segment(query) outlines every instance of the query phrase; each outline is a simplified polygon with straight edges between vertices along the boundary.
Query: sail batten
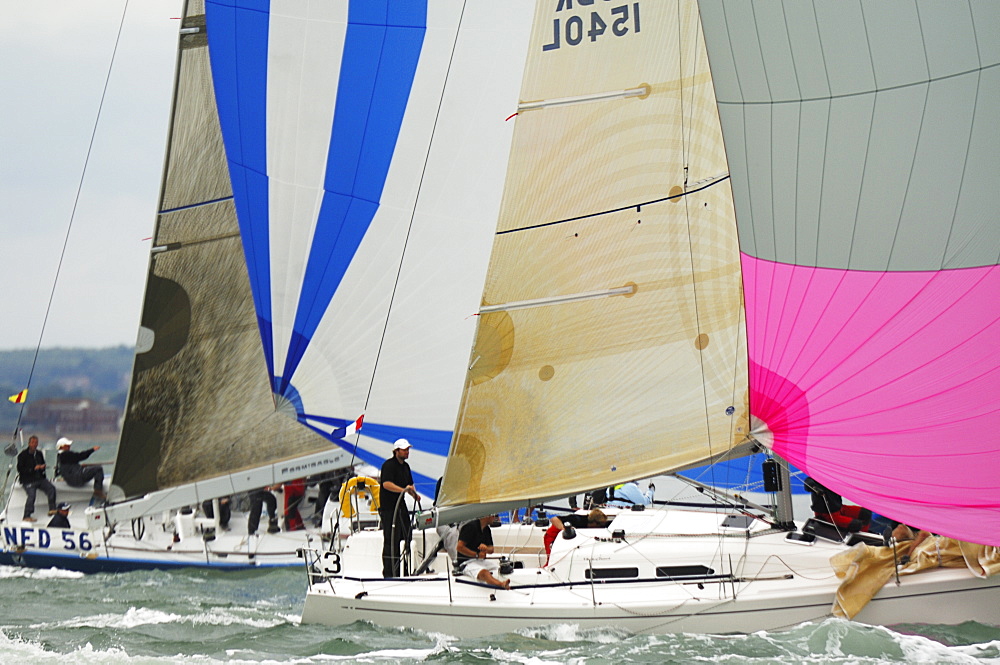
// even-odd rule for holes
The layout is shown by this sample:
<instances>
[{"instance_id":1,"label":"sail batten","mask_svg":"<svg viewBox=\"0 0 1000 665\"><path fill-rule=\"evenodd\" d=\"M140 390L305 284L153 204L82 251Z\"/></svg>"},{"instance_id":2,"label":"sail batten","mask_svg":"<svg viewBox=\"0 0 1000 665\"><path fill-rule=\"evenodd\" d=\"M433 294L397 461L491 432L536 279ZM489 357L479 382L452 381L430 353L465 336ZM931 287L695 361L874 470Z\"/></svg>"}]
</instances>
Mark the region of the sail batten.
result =
<instances>
[{"instance_id":1,"label":"sail batten","mask_svg":"<svg viewBox=\"0 0 1000 665\"><path fill-rule=\"evenodd\" d=\"M634 294L636 289L636 285L626 285L626 286L595 291L554 296L530 300L491 305L487 305L480 308L480 313L486 313L546 306L622 295L627 296Z\"/></svg>"},{"instance_id":2,"label":"sail batten","mask_svg":"<svg viewBox=\"0 0 1000 665\"><path fill-rule=\"evenodd\" d=\"M644 85L620 90L581 95L574 97L567 97L555 99L547 99L528 102L522 102L518 104L518 111L533 110L566 105L618 99L626 99L630 97L638 97L649 94L650 90L648 86Z\"/></svg>"}]
</instances>

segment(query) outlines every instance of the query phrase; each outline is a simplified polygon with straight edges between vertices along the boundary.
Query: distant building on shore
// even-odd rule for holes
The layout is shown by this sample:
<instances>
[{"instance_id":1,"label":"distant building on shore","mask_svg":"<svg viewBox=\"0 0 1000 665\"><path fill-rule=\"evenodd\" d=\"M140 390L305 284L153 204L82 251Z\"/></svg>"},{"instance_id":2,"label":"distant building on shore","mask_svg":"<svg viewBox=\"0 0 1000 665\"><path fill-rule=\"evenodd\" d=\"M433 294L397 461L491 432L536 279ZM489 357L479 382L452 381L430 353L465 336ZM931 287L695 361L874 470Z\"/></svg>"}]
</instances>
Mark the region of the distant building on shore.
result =
<instances>
[{"instance_id":1,"label":"distant building on shore","mask_svg":"<svg viewBox=\"0 0 1000 665\"><path fill-rule=\"evenodd\" d=\"M83 434L112 434L118 432L121 413L118 409L96 401L82 398L52 398L29 402L25 412L24 425L26 429L38 429L54 432L59 435L73 436Z\"/></svg>"}]
</instances>

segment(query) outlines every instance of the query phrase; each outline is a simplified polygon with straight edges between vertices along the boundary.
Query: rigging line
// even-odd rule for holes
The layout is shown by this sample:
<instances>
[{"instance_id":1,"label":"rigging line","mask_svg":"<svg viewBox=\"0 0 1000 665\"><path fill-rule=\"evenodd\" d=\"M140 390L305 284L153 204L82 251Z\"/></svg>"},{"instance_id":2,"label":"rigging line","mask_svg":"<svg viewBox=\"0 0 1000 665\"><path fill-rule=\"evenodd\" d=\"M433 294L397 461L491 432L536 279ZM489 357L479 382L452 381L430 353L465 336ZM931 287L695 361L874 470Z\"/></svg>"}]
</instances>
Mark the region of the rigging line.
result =
<instances>
[{"instance_id":1,"label":"rigging line","mask_svg":"<svg viewBox=\"0 0 1000 665\"><path fill-rule=\"evenodd\" d=\"M867 136L859 177L860 182L858 194L854 209L854 215L848 247L846 266L850 266L853 256L858 233L858 225L864 197L866 177L868 172L869 160L872 154L874 131L879 100L878 79L878 71L872 49L870 32L866 20L864 9L861 6L861 22L868 51L868 63L871 68L876 87L871 103ZM919 10L915 7L918 18L919 24ZM925 47L924 52L926 62L927 56ZM928 63L927 72L930 68Z\"/></svg>"},{"instance_id":2,"label":"rigging line","mask_svg":"<svg viewBox=\"0 0 1000 665\"><path fill-rule=\"evenodd\" d=\"M94 143L115 60L116 53L119 45L129 0L125 0L119 25L98 107L74 200L64 240L52 286L48 300L37 344L24 388L29 389L36 366L47 323L66 252L68 243ZM14 439L20 428L27 400L20 404L14 431Z\"/></svg>"},{"instance_id":3,"label":"rigging line","mask_svg":"<svg viewBox=\"0 0 1000 665\"><path fill-rule=\"evenodd\" d=\"M798 147L802 145L803 105L799 104L797 108L796 140L795 161L795 168L794 173L798 174L800 170L801 151ZM795 81L796 94L801 97L802 87L797 68L797 58L790 58ZM793 225L793 255L798 264L798 225ZM798 219L799 189L796 185L793 195L793 209L794 219ZM788 16L783 11L783 19L786 39L791 43L791 31L788 25Z\"/></svg>"},{"instance_id":4,"label":"rigging line","mask_svg":"<svg viewBox=\"0 0 1000 665\"><path fill-rule=\"evenodd\" d=\"M458 42L462 29L466 4L463 2L453 41L447 69L444 76L444 85L441 92L422 167L414 203L410 212L410 216L390 297L374 363L368 390L365 400L364 412L367 412L371 397L379 364L398 287L403 264L414 222L415 212L420 201L420 196L427 171L427 165L430 157L431 149L440 119L445 93L453 64ZM355 445L353 446L350 466L354 465L357 453L357 441L361 435L356 435Z\"/></svg>"},{"instance_id":5,"label":"rigging line","mask_svg":"<svg viewBox=\"0 0 1000 665\"><path fill-rule=\"evenodd\" d=\"M689 258L694 315L697 331L701 332L701 324L698 291L697 268L696 270L694 243L692 237L692 223L689 202L685 196L684 201L684 217L687 227ZM705 426L709 457L713 457L711 422L709 416L709 402L704 349L698 349L698 364L702 380L703 402ZM687 117L684 111L684 98L685 86L681 85L678 95L680 103L680 112L682 164L684 176L683 189L688 190L688 167L689 151L691 146L690 137L685 134L685 128ZM680 80L683 81L683 59L685 39L678 33L678 48L677 52ZM709 470L713 486L715 483L715 464L710 464ZM695 42L702 31L698 20L699 27L695 31ZM724 178L705 186L707 187L722 182ZM692 113L694 108L693 99L694 93L692 84ZM721 134L721 126L717 129Z\"/></svg>"},{"instance_id":6,"label":"rigging line","mask_svg":"<svg viewBox=\"0 0 1000 665\"><path fill-rule=\"evenodd\" d=\"M822 136L822 148L820 152L821 161L816 208L819 212L823 210L823 202L825 190L825 183L828 155L828 142L831 136L832 94L833 88L830 78L830 64L827 60L826 53L823 43L822 32L818 17L816 13L815 0L813 0L813 16L815 20L816 31L822 69L830 96L826 105L826 126ZM822 214L817 215L815 232L816 236L812 255L818 259L820 255L820 240L822 236ZM799 101L800 106L803 101Z\"/></svg>"},{"instance_id":7,"label":"rigging line","mask_svg":"<svg viewBox=\"0 0 1000 665\"><path fill-rule=\"evenodd\" d=\"M740 334L739 330L747 330L747 314L745 304L740 310L739 317L741 326L737 326L736 337L736 355L733 360L731 398L734 408L739 402L742 407L742 396L744 391L740 389L739 378L740 374L739 369L740 358L744 357L748 359L747 366L743 371L743 375L746 381L747 411L746 436L748 437L752 428L752 419L750 413L750 388L749 343L747 334ZM731 441L734 434L733 430L741 417L737 416L730 424L731 431L730 435ZM740 353L741 344L744 348L744 353Z\"/></svg>"},{"instance_id":8,"label":"rigging line","mask_svg":"<svg viewBox=\"0 0 1000 665\"><path fill-rule=\"evenodd\" d=\"M685 135L685 122L684 85L684 64L683 60L684 50L684 38L680 3L678 3L676 10L677 38L678 78L681 83L678 95L679 117L681 140L682 162L684 178L683 185L686 190L687 184L689 156L687 152L689 145L689 137ZM700 26L700 16L695 25ZM692 62L692 72L697 66ZM693 85L692 87L692 101L693 99ZM696 33L701 31L696 28ZM695 7L697 15L697 5Z\"/></svg>"},{"instance_id":9,"label":"rigging line","mask_svg":"<svg viewBox=\"0 0 1000 665\"><path fill-rule=\"evenodd\" d=\"M748 161L750 153L747 126L748 121L745 112L742 116L743 132L742 173L749 174L751 170ZM725 4L722 4L722 15L725 26L725 32L729 47L729 54L735 61L737 57L733 39L734 29L730 27L730 18ZM750 223L750 238L752 242L754 255L758 254L757 245L757 234L756 225ZM746 96L743 90L743 82L740 75L733 76L740 100L744 100ZM752 188L747 188L747 196L751 203L748 207L750 222L753 217ZM721 104L715 91L713 82L713 94L717 108ZM706 39L706 54L708 47ZM729 158L727 150L727 164ZM741 239L738 234L738 243ZM734 170L730 167L730 173Z\"/></svg>"},{"instance_id":10,"label":"rigging line","mask_svg":"<svg viewBox=\"0 0 1000 665\"><path fill-rule=\"evenodd\" d=\"M660 203L676 199L680 199L714 186L729 179L730 175L726 173L697 188L678 194L611 209L543 223L509 229L495 232L497 236L518 232L532 230L592 218L624 211L639 207Z\"/></svg>"}]
</instances>

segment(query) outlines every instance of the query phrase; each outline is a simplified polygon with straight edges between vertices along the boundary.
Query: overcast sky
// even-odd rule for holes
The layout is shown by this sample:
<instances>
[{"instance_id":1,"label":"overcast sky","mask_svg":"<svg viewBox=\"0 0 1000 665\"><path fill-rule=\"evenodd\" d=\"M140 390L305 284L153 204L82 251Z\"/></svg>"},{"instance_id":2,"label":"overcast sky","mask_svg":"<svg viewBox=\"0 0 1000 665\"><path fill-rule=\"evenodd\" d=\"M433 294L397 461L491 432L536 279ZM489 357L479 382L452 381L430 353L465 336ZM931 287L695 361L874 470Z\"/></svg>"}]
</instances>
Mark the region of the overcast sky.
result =
<instances>
[{"instance_id":1,"label":"overcast sky","mask_svg":"<svg viewBox=\"0 0 1000 665\"><path fill-rule=\"evenodd\" d=\"M0 349L15 349L64 346L101 347L135 342L161 176L175 64L181 0L130 0L113 64L110 63L126 0L33 0L29 2L0 1L0 178ZM73 209L109 68L111 75L75 215ZM58 281L56 275L67 234L69 238ZM54 284L56 288L43 335L43 324Z\"/></svg>"}]
</instances>

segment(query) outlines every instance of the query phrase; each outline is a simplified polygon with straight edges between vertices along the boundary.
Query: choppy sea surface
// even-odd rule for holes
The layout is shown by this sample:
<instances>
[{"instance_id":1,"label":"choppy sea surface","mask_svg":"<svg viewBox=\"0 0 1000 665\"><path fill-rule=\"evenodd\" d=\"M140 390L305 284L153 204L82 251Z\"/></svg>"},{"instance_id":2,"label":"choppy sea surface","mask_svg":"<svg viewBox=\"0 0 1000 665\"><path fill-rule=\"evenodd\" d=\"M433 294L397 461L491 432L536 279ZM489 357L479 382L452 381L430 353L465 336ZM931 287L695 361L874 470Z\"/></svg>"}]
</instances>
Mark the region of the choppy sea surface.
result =
<instances>
[{"instance_id":1,"label":"choppy sea surface","mask_svg":"<svg viewBox=\"0 0 1000 665\"><path fill-rule=\"evenodd\" d=\"M304 572L298 569L229 573L192 570L85 576L70 572L0 567L0 663L331 663L521 663L525 664L722 663L730 664L799 663L1000 663L1000 628L971 623L955 626L909 625L886 629L837 620L802 625L783 632L720 636L686 634L662 636L630 635L611 626L599 631L581 631L572 626L560 626L484 639L458 639L442 634L379 628L361 623L337 629L299 624L305 585Z\"/></svg>"}]
</instances>

